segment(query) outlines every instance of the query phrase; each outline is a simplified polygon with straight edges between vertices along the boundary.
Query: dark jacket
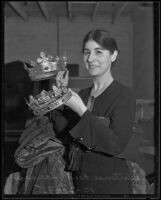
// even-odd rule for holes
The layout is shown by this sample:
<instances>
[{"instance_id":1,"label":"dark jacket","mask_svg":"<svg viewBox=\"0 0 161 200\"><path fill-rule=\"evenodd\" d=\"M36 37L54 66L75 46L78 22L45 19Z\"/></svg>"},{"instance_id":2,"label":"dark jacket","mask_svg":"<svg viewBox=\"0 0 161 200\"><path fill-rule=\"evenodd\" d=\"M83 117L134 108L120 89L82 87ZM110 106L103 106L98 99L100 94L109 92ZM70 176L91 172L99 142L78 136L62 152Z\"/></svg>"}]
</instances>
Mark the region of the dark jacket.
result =
<instances>
[{"instance_id":1,"label":"dark jacket","mask_svg":"<svg viewBox=\"0 0 161 200\"><path fill-rule=\"evenodd\" d=\"M95 194L125 194L132 193L130 176L126 161L126 155L122 154L130 139L135 115L135 99L132 90L114 80L111 84L102 94L95 98L95 99L92 111L87 110L82 117L81 117L66 107L62 112L53 111L54 127L59 137L63 137L66 144L73 140L70 138L79 139L79 143L86 147L84 151L81 159L79 171L73 172L73 178L76 193ZM91 87L81 91L79 94L86 105L87 103ZM120 159L120 154L123 155Z\"/></svg>"}]
</instances>

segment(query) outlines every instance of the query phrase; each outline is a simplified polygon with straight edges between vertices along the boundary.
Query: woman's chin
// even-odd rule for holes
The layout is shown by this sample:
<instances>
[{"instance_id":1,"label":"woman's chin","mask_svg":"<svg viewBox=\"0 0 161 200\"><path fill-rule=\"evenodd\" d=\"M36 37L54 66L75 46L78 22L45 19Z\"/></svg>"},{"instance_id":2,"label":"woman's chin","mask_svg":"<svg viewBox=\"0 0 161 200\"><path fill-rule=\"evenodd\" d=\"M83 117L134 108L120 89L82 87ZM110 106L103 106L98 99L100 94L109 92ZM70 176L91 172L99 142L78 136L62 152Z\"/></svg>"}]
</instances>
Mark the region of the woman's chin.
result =
<instances>
[{"instance_id":1,"label":"woman's chin","mask_svg":"<svg viewBox=\"0 0 161 200\"><path fill-rule=\"evenodd\" d=\"M88 71L91 76L97 76L98 74L99 73L95 70L90 70Z\"/></svg>"}]
</instances>

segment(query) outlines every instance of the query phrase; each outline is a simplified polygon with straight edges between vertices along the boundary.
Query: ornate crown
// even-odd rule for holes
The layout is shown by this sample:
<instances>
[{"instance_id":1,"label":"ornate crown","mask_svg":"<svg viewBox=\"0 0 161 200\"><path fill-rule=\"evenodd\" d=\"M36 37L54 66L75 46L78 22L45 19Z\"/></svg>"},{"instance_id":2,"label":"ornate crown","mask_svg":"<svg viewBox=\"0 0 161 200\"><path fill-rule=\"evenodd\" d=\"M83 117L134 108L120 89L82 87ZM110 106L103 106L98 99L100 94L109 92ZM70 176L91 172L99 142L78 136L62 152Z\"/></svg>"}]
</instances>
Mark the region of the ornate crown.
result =
<instances>
[{"instance_id":1,"label":"ornate crown","mask_svg":"<svg viewBox=\"0 0 161 200\"><path fill-rule=\"evenodd\" d=\"M58 107L66 102L72 95L69 89L65 87L63 87L59 88L54 85L52 88L52 91L50 91L42 90L41 93L34 97L31 94L29 97L29 102L25 99L27 104L36 116L41 115L43 115Z\"/></svg>"},{"instance_id":2,"label":"ornate crown","mask_svg":"<svg viewBox=\"0 0 161 200\"><path fill-rule=\"evenodd\" d=\"M36 62L32 61L31 62L31 68L27 67L27 66L24 62L24 69L28 71L29 76L32 81L37 81L49 78L57 73L58 71L62 71L66 70L66 68L67 58L65 56L61 58L57 56L56 57L54 61L52 61L53 59L54 58L50 55L46 56L45 52L40 52L40 56L41 57L37 58Z\"/></svg>"}]
</instances>

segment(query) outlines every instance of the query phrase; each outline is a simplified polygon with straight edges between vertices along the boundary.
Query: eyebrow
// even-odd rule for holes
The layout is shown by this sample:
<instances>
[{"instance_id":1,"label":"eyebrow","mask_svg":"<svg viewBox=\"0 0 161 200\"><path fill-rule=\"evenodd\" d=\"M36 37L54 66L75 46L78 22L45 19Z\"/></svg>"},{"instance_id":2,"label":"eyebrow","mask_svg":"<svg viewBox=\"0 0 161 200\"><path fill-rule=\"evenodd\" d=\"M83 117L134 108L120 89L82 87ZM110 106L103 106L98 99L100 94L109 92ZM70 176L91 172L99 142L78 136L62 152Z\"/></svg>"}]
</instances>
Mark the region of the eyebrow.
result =
<instances>
[{"instance_id":1,"label":"eyebrow","mask_svg":"<svg viewBox=\"0 0 161 200\"><path fill-rule=\"evenodd\" d=\"M94 50L105 50L105 49L101 47L96 47L98 48L94 48ZM84 51L86 50L90 50L91 49L85 48Z\"/></svg>"}]
</instances>

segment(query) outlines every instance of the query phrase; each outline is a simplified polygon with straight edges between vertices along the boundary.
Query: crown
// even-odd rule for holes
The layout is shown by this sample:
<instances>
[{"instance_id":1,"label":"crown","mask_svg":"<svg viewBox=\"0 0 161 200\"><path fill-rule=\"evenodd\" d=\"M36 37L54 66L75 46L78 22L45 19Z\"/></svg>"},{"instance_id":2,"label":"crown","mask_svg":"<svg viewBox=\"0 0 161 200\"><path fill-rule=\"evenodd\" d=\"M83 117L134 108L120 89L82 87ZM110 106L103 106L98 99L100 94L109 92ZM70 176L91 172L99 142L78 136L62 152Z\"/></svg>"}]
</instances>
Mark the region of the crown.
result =
<instances>
[{"instance_id":1,"label":"crown","mask_svg":"<svg viewBox=\"0 0 161 200\"><path fill-rule=\"evenodd\" d=\"M72 95L69 88L63 87L58 88L54 84L51 91L42 90L40 94L39 94L34 97L31 95L29 96L29 100L28 102L25 98L27 104L32 111L33 111L34 115L39 116L43 115L60 106L66 102Z\"/></svg>"},{"instance_id":2,"label":"crown","mask_svg":"<svg viewBox=\"0 0 161 200\"><path fill-rule=\"evenodd\" d=\"M37 81L47 79L51 77L56 74L57 74L58 71L62 71L66 70L66 66L67 60L66 56L65 56L61 58L57 56L56 57L54 61L53 62L53 57L50 55L46 56L46 53L44 52L40 52L40 57L37 58L36 62L32 61L30 63L32 67L29 68L24 62L24 69L28 71L29 76L32 81Z\"/></svg>"}]
</instances>

